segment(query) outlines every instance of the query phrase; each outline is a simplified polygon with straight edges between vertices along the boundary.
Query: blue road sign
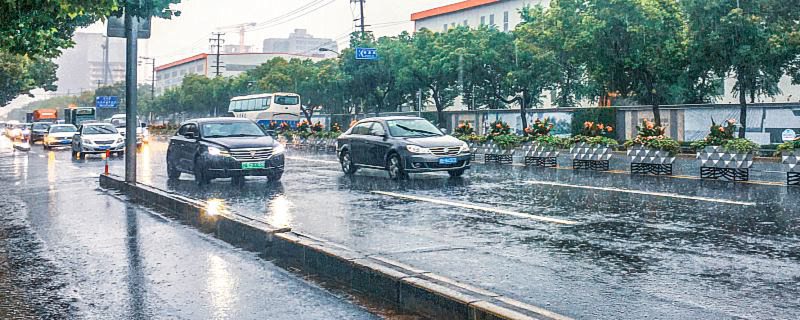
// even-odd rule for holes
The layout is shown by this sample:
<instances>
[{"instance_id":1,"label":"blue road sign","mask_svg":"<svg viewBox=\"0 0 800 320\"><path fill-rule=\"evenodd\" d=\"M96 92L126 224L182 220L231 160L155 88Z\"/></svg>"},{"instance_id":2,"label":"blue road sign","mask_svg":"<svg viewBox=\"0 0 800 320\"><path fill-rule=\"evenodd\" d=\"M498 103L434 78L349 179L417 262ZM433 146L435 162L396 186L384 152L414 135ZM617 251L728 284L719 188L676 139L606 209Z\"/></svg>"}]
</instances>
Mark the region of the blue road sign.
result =
<instances>
[{"instance_id":1,"label":"blue road sign","mask_svg":"<svg viewBox=\"0 0 800 320\"><path fill-rule=\"evenodd\" d=\"M377 60L378 58L377 48L356 48L355 57L358 60Z\"/></svg>"},{"instance_id":2,"label":"blue road sign","mask_svg":"<svg viewBox=\"0 0 800 320\"><path fill-rule=\"evenodd\" d=\"M97 96L96 99L96 108L117 108L119 103L119 100L117 96Z\"/></svg>"}]
</instances>

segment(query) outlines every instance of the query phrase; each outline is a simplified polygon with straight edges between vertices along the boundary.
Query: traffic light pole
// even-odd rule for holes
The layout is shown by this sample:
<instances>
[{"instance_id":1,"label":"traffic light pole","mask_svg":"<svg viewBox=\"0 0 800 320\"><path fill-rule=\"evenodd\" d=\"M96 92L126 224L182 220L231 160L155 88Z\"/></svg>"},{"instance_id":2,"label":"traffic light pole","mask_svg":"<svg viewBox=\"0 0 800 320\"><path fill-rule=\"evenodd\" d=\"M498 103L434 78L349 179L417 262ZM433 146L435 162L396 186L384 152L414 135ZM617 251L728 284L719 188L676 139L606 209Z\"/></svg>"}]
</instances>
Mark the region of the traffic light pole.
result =
<instances>
[{"instance_id":1,"label":"traffic light pole","mask_svg":"<svg viewBox=\"0 0 800 320\"><path fill-rule=\"evenodd\" d=\"M138 121L137 120L137 76L138 54L137 50L138 32L138 19L134 19L127 11L124 18L126 42L126 123L125 148L125 181L128 183L136 183L137 177L136 145Z\"/></svg>"}]
</instances>

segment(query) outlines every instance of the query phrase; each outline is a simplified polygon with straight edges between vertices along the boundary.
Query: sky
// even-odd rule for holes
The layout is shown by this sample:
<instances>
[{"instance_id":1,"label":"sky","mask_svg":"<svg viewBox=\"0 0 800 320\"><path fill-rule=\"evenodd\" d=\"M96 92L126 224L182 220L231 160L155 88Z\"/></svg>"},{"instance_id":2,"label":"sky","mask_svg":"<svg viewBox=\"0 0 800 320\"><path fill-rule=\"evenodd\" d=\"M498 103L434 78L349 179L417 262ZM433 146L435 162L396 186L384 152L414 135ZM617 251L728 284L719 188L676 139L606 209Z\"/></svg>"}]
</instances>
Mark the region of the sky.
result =
<instances>
[{"instance_id":1,"label":"sky","mask_svg":"<svg viewBox=\"0 0 800 320\"><path fill-rule=\"evenodd\" d=\"M313 36L338 40L340 48L347 45L348 34L354 30L354 21L359 15L358 3L352 3L348 0L185 0L175 8L181 11L181 16L168 20L154 20L152 38L141 42L140 55L156 57L159 65L209 50L209 39L212 32L225 32L226 44L239 44L239 29L232 28L222 30L218 28L251 22L260 23L258 27L246 33L245 42L260 50L263 38L286 38L295 28L304 29ZM456 2L460 0L365 0L366 23L377 36L395 35L404 30L413 31L413 22L409 21L411 13ZM103 32L103 26L99 24L86 29L92 32ZM294 14L287 17L287 13L301 9Z\"/></svg>"},{"instance_id":2,"label":"sky","mask_svg":"<svg viewBox=\"0 0 800 320\"><path fill-rule=\"evenodd\" d=\"M259 23L258 27L246 34L245 40L247 45L254 45L259 52L264 38L285 38L295 29L306 29L309 34L319 38L329 38L337 40L341 49L347 45L349 33L355 30L355 20L359 15L358 3L352 3L348 0L184 0L173 8L181 11L181 16L169 20L155 19L152 24L152 39L140 41L139 56L156 57L157 65L161 65L197 54L210 51L209 40L212 32L226 32L225 44L239 44L239 29L232 28L219 30L223 27L252 22ZM396 35L403 31L413 31L413 25L409 18L412 13L462 1L460 0L366 0L364 6L367 29L373 31L376 36ZM40 90L35 90L36 98L20 97L4 108L0 108L0 116L31 101L49 97ZM99 22L91 26L77 31L105 33L105 25ZM140 67L140 75L149 71L146 67Z\"/></svg>"}]
</instances>

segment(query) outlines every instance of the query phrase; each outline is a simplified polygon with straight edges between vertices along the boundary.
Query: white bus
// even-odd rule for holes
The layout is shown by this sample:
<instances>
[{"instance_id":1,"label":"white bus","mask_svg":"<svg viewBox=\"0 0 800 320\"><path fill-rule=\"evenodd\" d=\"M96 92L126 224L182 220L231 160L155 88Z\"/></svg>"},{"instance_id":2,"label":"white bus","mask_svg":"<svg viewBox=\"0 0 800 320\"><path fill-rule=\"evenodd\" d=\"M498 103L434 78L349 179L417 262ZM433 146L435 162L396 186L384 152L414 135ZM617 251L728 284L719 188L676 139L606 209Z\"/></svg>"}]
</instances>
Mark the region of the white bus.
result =
<instances>
[{"instance_id":1,"label":"white bus","mask_svg":"<svg viewBox=\"0 0 800 320\"><path fill-rule=\"evenodd\" d=\"M236 118L247 118L255 121L266 128L272 123L276 126L286 123L294 129L300 120L302 115L300 100L300 95L292 93L269 93L267 94L261 94L245 96L241 96L232 98L229 106L229 110Z\"/></svg>"}]
</instances>

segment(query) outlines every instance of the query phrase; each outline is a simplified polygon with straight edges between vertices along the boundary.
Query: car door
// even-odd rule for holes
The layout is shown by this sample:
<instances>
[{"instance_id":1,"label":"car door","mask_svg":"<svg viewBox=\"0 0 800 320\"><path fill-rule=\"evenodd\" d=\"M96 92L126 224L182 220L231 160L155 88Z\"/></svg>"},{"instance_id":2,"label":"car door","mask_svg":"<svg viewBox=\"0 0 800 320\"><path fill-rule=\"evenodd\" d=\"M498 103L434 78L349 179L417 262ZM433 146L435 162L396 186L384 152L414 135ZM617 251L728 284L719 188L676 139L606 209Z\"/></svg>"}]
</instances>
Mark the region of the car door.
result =
<instances>
[{"instance_id":1,"label":"car door","mask_svg":"<svg viewBox=\"0 0 800 320\"><path fill-rule=\"evenodd\" d=\"M373 166L385 166L385 157L390 148L390 144L387 138L386 131L382 123L380 122L373 122L369 130L369 135L365 137L365 148L367 149L367 153L369 164Z\"/></svg>"},{"instance_id":2,"label":"car door","mask_svg":"<svg viewBox=\"0 0 800 320\"><path fill-rule=\"evenodd\" d=\"M170 143L168 151L168 156L172 159L167 159L176 165L177 169L182 170L192 170L193 156L189 154L189 150L191 149L193 141L185 137L186 133L194 132L190 130L193 126L197 126L193 123L188 123L181 126L177 134L170 139Z\"/></svg>"},{"instance_id":3,"label":"car door","mask_svg":"<svg viewBox=\"0 0 800 320\"><path fill-rule=\"evenodd\" d=\"M368 151L365 139L369 136L369 128L373 122L363 122L356 125L351 132L352 136L350 141L351 157L352 161L356 164L369 165L369 158L367 154Z\"/></svg>"}]
</instances>

